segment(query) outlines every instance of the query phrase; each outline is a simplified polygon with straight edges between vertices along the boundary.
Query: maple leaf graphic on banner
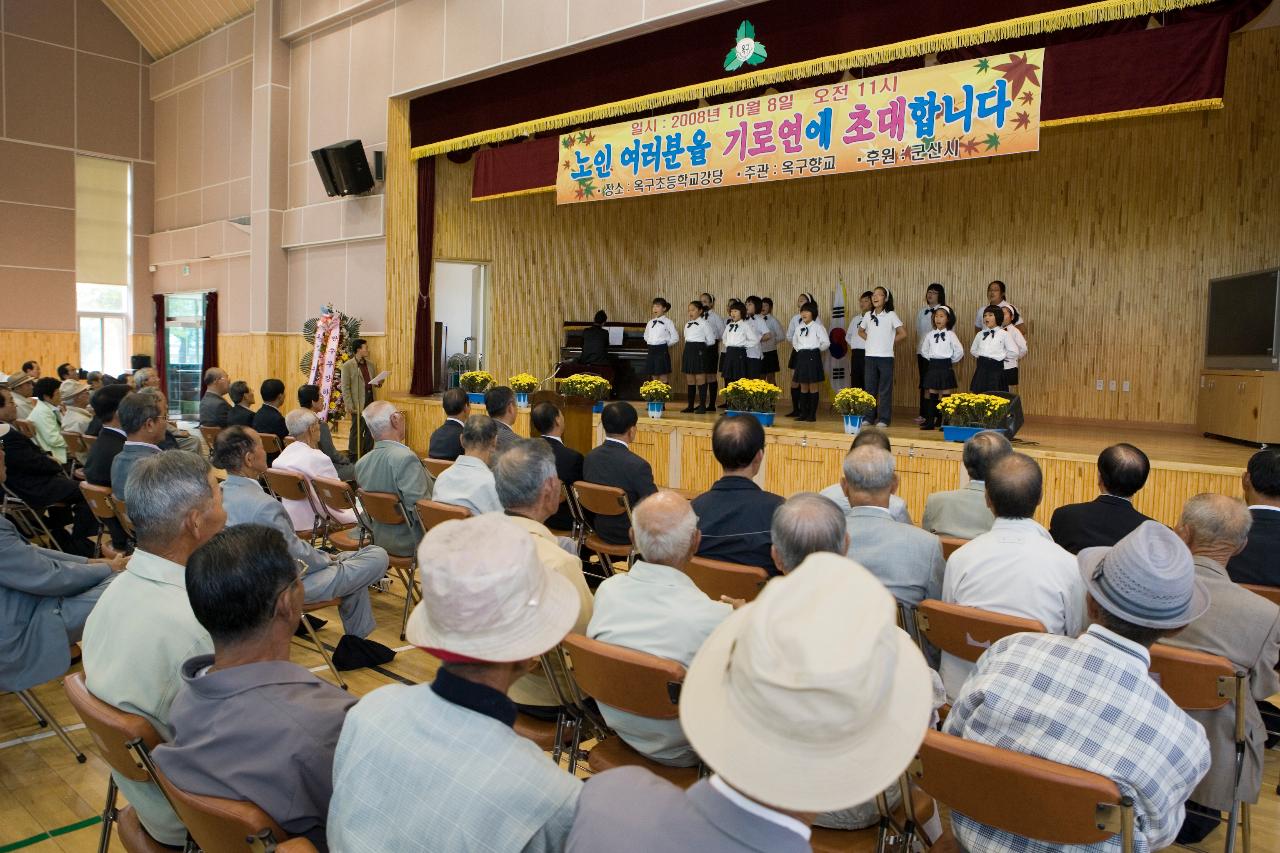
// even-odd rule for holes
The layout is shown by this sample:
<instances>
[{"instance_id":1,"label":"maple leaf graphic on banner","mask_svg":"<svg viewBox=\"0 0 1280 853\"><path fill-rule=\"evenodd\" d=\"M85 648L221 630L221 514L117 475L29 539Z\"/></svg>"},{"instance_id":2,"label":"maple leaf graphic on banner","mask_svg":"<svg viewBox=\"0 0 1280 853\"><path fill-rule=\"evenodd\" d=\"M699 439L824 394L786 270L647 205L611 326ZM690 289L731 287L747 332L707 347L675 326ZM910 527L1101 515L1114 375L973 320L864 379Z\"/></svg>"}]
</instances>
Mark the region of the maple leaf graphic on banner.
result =
<instances>
[{"instance_id":1,"label":"maple leaf graphic on banner","mask_svg":"<svg viewBox=\"0 0 1280 853\"><path fill-rule=\"evenodd\" d=\"M967 140L962 140L960 146L962 153L967 156L980 153L980 143L975 139L971 139Z\"/></svg>"},{"instance_id":2,"label":"maple leaf graphic on banner","mask_svg":"<svg viewBox=\"0 0 1280 853\"><path fill-rule=\"evenodd\" d=\"M590 141L594 139L593 135L589 137L585 130L578 133L577 143L581 145L588 145Z\"/></svg>"},{"instance_id":3,"label":"maple leaf graphic on banner","mask_svg":"<svg viewBox=\"0 0 1280 853\"><path fill-rule=\"evenodd\" d=\"M984 143L987 147L987 151L998 149L1000 144L1000 136L996 133L991 133L985 138Z\"/></svg>"},{"instance_id":4,"label":"maple leaf graphic on banner","mask_svg":"<svg viewBox=\"0 0 1280 853\"><path fill-rule=\"evenodd\" d=\"M572 165L571 161L566 159L562 164L563 170L568 171L571 169Z\"/></svg>"},{"instance_id":5,"label":"maple leaf graphic on banner","mask_svg":"<svg viewBox=\"0 0 1280 853\"><path fill-rule=\"evenodd\" d=\"M579 186L575 193L575 198L580 200L584 198L585 196L584 190L582 186Z\"/></svg>"},{"instance_id":6,"label":"maple leaf graphic on banner","mask_svg":"<svg viewBox=\"0 0 1280 853\"><path fill-rule=\"evenodd\" d=\"M1019 130L1028 129L1030 120L1029 114L1025 111L1020 111L1016 116L1014 122L1014 127Z\"/></svg>"},{"instance_id":7,"label":"maple leaf graphic on banner","mask_svg":"<svg viewBox=\"0 0 1280 853\"><path fill-rule=\"evenodd\" d=\"M1023 105L1028 105L1034 102L1034 93L1030 91L1022 93L1020 100Z\"/></svg>"},{"instance_id":8,"label":"maple leaf graphic on banner","mask_svg":"<svg viewBox=\"0 0 1280 853\"><path fill-rule=\"evenodd\" d=\"M976 72L980 74L985 73L990 70L989 60L986 57L978 61L975 66Z\"/></svg>"},{"instance_id":9,"label":"maple leaf graphic on banner","mask_svg":"<svg viewBox=\"0 0 1280 853\"><path fill-rule=\"evenodd\" d=\"M584 143L587 146L591 146L594 142L596 137L594 133L590 133L585 136Z\"/></svg>"},{"instance_id":10,"label":"maple leaf graphic on banner","mask_svg":"<svg viewBox=\"0 0 1280 853\"><path fill-rule=\"evenodd\" d=\"M1024 84L1029 83L1039 86L1041 85L1036 73L1040 66L1030 64L1027 58L1027 54L1019 55L1010 53L1010 62L995 66L996 70L1003 72L1003 77L1010 82L1012 89L1012 94L1014 98L1018 97Z\"/></svg>"},{"instance_id":11,"label":"maple leaf graphic on banner","mask_svg":"<svg viewBox=\"0 0 1280 853\"><path fill-rule=\"evenodd\" d=\"M572 148L574 144L574 139L572 135L570 135L563 138L561 143L563 148L567 150Z\"/></svg>"}]
</instances>

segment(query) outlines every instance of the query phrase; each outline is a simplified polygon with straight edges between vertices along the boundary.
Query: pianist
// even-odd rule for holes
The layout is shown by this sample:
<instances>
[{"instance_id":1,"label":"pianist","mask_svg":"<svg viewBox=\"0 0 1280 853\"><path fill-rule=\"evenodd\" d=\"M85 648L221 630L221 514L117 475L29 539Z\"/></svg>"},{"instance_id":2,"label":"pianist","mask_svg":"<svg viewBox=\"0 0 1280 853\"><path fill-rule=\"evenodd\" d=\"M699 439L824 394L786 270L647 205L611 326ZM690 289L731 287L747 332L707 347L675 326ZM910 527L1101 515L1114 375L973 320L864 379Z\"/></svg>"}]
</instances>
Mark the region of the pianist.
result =
<instances>
[{"instance_id":1,"label":"pianist","mask_svg":"<svg viewBox=\"0 0 1280 853\"><path fill-rule=\"evenodd\" d=\"M608 318L605 311L599 309L594 316L593 325L583 330L582 354L576 359L579 364L608 364L609 338L608 331L603 327Z\"/></svg>"}]
</instances>

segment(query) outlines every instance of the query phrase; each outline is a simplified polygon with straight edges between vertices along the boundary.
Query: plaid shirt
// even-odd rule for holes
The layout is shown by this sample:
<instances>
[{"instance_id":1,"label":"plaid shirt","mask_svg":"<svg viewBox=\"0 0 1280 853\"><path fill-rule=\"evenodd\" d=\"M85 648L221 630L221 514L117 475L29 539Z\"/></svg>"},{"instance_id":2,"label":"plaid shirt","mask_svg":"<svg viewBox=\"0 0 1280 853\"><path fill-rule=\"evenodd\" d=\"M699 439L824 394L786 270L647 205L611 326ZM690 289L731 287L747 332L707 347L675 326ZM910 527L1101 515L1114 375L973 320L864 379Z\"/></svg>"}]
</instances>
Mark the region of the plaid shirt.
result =
<instances>
[{"instance_id":1,"label":"plaid shirt","mask_svg":"<svg viewBox=\"0 0 1280 853\"><path fill-rule=\"evenodd\" d=\"M1135 851L1146 853L1171 845L1184 818L1184 802L1210 766L1209 746L1203 728L1175 705L1150 676L1147 650L1095 624L1077 639L1045 634L1016 634L997 642L981 657L946 720L946 733L1080 768L1113 779L1122 794L1134 798L1136 818ZM953 812L952 825L958 839L969 853L1062 853L1066 851L1119 851L1119 836L1095 845L1059 845L1016 836Z\"/></svg>"}]
</instances>

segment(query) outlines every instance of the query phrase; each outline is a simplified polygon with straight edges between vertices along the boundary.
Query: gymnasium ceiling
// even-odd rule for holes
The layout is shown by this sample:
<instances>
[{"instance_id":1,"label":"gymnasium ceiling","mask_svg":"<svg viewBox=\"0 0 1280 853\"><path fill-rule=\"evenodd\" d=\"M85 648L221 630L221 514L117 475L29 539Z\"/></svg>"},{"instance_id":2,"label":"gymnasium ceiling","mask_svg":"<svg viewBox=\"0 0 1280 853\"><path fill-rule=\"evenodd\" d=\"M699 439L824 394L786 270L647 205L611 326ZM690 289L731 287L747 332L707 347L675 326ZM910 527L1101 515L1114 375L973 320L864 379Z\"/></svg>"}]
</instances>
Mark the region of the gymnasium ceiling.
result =
<instances>
[{"instance_id":1,"label":"gymnasium ceiling","mask_svg":"<svg viewBox=\"0 0 1280 853\"><path fill-rule=\"evenodd\" d=\"M197 40L222 26L251 12L254 7L254 0L101 0L104 4L121 20L154 59L159 59Z\"/></svg>"}]
</instances>

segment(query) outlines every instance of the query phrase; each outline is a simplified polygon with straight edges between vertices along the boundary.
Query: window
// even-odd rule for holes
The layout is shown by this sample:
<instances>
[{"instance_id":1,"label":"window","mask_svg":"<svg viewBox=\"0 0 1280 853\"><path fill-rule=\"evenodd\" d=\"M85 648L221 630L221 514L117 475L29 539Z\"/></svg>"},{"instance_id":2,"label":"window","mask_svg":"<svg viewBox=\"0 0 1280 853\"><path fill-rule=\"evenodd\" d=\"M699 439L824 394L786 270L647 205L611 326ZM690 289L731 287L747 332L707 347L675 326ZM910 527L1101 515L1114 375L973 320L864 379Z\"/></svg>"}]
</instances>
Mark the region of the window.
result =
<instances>
[{"instance_id":1,"label":"window","mask_svg":"<svg viewBox=\"0 0 1280 853\"><path fill-rule=\"evenodd\" d=\"M132 261L131 220L131 171L129 163L97 157L77 156L75 169L76 203L75 219L78 329L80 334L80 368L118 375L126 370L129 339L129 314Z\"/></svg>"},{"instance_id":2,"label":"window","mask_svg":"<svg viewBox=\"0 0 1280 853\"><path fill-rule=\"evenodd\" d=\"M177 419L194 419L198 417L203 358L205 297L203 293L169 295L165 296L166 360L166 377L170 414Z\"/></svg>"},{"instance_id":3,"label":"window","mask_svg":"<svg viewBox=\"0 0 1280 853\"><path fill-rule=\"evenodd\" d=\"M113 375L119 375L127 369L127 320L126 309L128 288L124 286L77 283L78 326L80 335L80 368L91 371L96 370Z\"/></svg>"}]
</instances>

